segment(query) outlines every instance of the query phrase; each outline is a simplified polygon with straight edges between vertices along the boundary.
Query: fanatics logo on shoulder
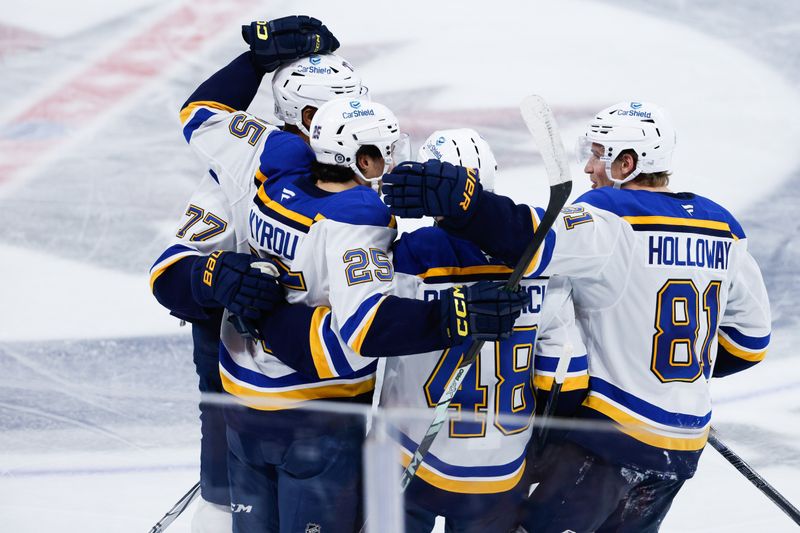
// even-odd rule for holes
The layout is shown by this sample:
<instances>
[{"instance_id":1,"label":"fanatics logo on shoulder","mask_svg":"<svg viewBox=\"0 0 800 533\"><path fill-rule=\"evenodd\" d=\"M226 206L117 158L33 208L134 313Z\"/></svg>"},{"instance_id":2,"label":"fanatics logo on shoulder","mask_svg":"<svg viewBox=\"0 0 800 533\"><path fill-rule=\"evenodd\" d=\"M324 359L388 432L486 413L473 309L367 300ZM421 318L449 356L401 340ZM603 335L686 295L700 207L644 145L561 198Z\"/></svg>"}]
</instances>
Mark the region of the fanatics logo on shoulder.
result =
<instances>
[{"instance_id":1,"label":"fanatics logo on shoulder","mask_svg":"<svg viewBox=\"0 0 800 533\"><path fill-rule=\"evenodd\" d=\"M285 188L282 190L281 197L281 201L284 201L295 196L295 192L289 189Z\"/></svg>"},{"instance_id":2,"label":"fanatics logo on shoulder","mask_svg":"<svg viewBox=\"0 0 800 533\"><path fill-rule=\"evenodd\" d=\"M690 216L693 216L694 206L690 204L683 204L682 206Z\"/></svg>"},{"instance_id":3,"label":"fanatics logo on shoulder","mask_svg":"<svg viewBox=\"0 0 800 533\"><path fill-rule=\"evenodd\" d=\"M313 523L308 523L306 526L305 533L322 533L321 525Z\"/></svg>"}]
</instances>

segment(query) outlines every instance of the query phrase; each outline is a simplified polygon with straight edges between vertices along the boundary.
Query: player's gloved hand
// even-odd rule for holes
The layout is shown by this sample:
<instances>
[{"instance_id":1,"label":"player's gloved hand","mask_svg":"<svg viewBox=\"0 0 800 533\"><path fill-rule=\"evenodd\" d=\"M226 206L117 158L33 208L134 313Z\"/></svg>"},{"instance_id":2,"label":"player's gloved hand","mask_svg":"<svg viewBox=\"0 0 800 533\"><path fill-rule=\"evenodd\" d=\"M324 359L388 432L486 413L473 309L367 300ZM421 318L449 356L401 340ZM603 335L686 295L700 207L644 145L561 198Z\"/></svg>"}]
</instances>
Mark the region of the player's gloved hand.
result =
<instances>
[{"instance_id":1,"label":"player's gloved hand","mask_svg":"<svg viewBox=\"0 0 800 533\"><path fill-rule=\"evenodd\" d=\"M474 211L479 199L482 187L479 181L477 169L457 166L434 159L423 163L403 162L383 177L384 202L390 207L390 211L397 216L409 218L418 218L424 215L444 217L461 221L467 221Z\"/></svg>"},{"instance_id":2,"label":"player's gloved hand","mask_svg":"<svg viewBox=\"0 0 800 533\"><path fill-rule=\"evenodd\" d=\"M281 65L304 56L317 53L321 54L333 52L339 47L339 42L333 34L317 19L306 16L289 16L267 21L254 21L247 25L242 26L242 35L245 42L249 44L255 62L268 72L273 72Z\"/></svg>"},{"instance_id":3,"label":"player's gloved hand","mask_svg":"<svg viewBox=\"0 0 800 533\"><path fill-rule=\"evenodd\" d=\"M203 259L196 261L192 269L191 285L193 296L200 305L211 307L223 306L233 314L246 319L256 320L264 313L270 312L277 305L284 302L284 292L277 280L279 273L275 265L270 261L246 254L233 252L216 251Z\"/></svg>"},{"instance_id":4,"label":"player's gloved hand","mask_svg":"<svg viewBox=\"0 0 800 533\"><path fill-rule=\"evenodd\" d=\"M514 291L505 291L503 282L481 281L471 286L457 286L448 290L440 301L442 314L443 334L453 344L461 343L468 337L475 339L493 341L508 338L512 331L514 323L520 315L522 309L530 303L528 292L520 288Z\"/></svg>"}]
</instances>

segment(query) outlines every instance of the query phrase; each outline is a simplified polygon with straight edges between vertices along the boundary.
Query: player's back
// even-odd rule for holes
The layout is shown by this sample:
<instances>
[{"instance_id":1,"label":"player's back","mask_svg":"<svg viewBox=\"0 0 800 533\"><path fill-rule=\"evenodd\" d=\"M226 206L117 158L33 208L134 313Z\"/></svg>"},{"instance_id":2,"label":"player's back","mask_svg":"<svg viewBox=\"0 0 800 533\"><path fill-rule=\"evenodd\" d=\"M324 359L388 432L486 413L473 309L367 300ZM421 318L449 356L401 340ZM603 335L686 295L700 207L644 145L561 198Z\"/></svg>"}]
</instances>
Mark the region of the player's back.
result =
<instances>
[{"instance_id":1,"label":"player's back","mask_svg":"<svg viewBox=\"0 0 800 533\"><path fill-rule=\"evenodd\" d=\"M637 464L690 476L707 438L711 415L709 381L717 355L718 327L722 344L728 334L741 340L754 358L761 357L770 333L758 319L749 330L738 308L746 299L769 315L765 292L740 296L751 278L760 283L760 273L747 252L744 231L730 213L711 200L689 193L667 193L625 189L601 188L583 195L565 212L564 227L556 227L557 243L549 269L570 274L578 323L586 334L589 358L590 392L584 404L588 415L635 425L622 430L634 439L625 439L630 450L620 450L620 443L604 442L611 435L604 433L581 434L578 439L596 449L615 448L614 453L636 457Z\"/></svg>"},{"instance_id":2,"label":"player's back","mask_svg":"<svg viewBox=\"0 0 800 533\"><path fill-rule=\"evenodd\" d=\"M521 477L525 466L525 451L532 434L531 417L535 408L533 381L534 349L539 331L539 318L547 284L547 279L524 279L522 285L530 293L531 301L515 324L514 331L509 339L495 343L486 343L479 357L470 369L452 404L464 416L446 423L416 474L428 484L427 488L416 482L409 487L410 495L424 494L428 505L442 505L437 509L443 514L455 511L435 488L446 493L483 495L503 493L515 488ZM457 284L468 284L485 279L506 280L512 269L486 256L475 244L450 236L439 228L429 227L402 236L394 246L394 261L398 286L404 294L428 301L438 299L442 293ZM381 405L390 408L412 408L423 414L411 420L405 419L398 421L395 428L407 462L428 428L435 405L470 344L466 342L446 350L410 356L386 358L385 380L381 392ZM585 386L586 357L581 350L568 374L569 388ZM562 344L569 339L554 336L539 345L551 356L560 356ZM463 505L458 505L462 514L476 511ZM583 346L572 337L578 351Z\"/></svg>"}]
</instances>

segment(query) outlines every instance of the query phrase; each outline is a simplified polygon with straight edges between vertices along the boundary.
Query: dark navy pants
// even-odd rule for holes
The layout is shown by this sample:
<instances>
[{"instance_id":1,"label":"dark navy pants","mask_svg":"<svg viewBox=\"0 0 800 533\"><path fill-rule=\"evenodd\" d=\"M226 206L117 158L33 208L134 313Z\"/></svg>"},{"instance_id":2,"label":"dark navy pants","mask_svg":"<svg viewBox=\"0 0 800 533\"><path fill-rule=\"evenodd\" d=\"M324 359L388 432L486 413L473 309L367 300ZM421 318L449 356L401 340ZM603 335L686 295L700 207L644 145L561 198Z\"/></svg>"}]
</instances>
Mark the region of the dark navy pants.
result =
<instances>
[{"instance_id":1,"label":"dark navy pants","mask_svg":"<svg viewBox=\"0 0 800 533\"><path fill-rule=\"evenodd\" d=\"M201 451L200 472L201 494L204 499L215 504L228 506L230 501L227 466L228 453L226 435L226 424L221 406L200 402L201 435ZM220 316L191 325L194 346L193 357L199 380L199 390L204 393L223 393L219 369Z\"/></svg>"},{"instance_id":2,"label":"dark navy pants","mask_svg":"<svg viewBox=\"0 0 800 533\"><path fill-rule=\"evenodd\" d=\"M420 478L414 478L405 494L405 533L428 533L432 530L437 515L445 518L445 533L505 533L515 530L520 521L520 512L527 496L527 485L522 482L508 492L489 494L463 494L446 491L430 485Z\"/></svg>"},{"instance_id":3,"label":"dark navy pants","mask_svg":"<svg viewBox=\"0 0 800 533\"><path fill-rule=\"evenodd\" d=\"M569 441L564 441L547 448L545 460L546 466L535 471L534 476L539 483L526 506L523 524L529 533L561 532L571 530L576 532L619 533L648 533L657 532L675 496L685 480L673 475L650 471L641 471L609 463L587 450Z\"/></svg>"},{"instance_id":4,"label":"dark navy pants","mask_svg":"<svg viewBox=\"0 0 800 533\"><path fill-rule=\"evenodd\" d=\"M363 422L347 418L336 423L336 416L321 415L328 419L323 426L303 417L309 414L287 411L257 412L266 429L253 431L237 428L229 414L228 440L229 456L228 465L230 478L234 533L353 533L358 531L363 521L362 504L362 449L365 428Z\"/></svg>"}]
</instances>

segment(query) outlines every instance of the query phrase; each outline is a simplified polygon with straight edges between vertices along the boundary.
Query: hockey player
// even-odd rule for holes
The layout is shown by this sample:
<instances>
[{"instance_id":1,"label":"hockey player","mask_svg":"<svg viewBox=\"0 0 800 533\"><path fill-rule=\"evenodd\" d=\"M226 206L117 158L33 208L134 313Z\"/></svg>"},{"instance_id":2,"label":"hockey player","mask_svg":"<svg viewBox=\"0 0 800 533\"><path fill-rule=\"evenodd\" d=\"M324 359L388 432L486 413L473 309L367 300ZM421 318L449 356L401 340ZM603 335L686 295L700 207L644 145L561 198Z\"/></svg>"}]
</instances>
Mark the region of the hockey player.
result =
<instances>
[{"instance_id":1,"label":"hockey player","mask_svg":"<svg viewBox=\"0 0 800 533\"><path fill-rule=\"evenodd\" d=\"M462 417L451 422L438 438L406 493L406 532L415 533L431 532L437 515L445 517L445 530L462 532L509 531L518 523L518 512L528 487L522 483L526 449L532 433L531 420L536 404L533 382L541 389L550 389L554 366L549 364L562 354L563 346L571 343L576 349L564 387L564 405L587 386L586 357L574 328L571 306L551 309L546 318L541 313L547 282L542 279L525 279L522 287L531 297L509 338L485 345L477 362L472 366L452 404ZM448 295L455 286L483 280L506 280L512 269L484 255L473 243L450 236L439 228L428 227L403 235L393 246L393 263L399 294L430 303ZM405 357L387 357L380 403L382 407L433 410L451 373L470 344L466 343ZM274 347L290 343L302 349L291 350L291 345L275 352L286 364L309 376L321 377L314 361L323 357L308 339L332 334L325 327L285 308L269 315L261 328ZM421 147L419 158L435 157L464 164L478 170L483 187L492 189L497 165L488 144L472 129L435 131ZM406 466L431 421L426 418L396 421L393 431L404 454ZM398 355L398 349L387 346L373 355L380 357ZM309 335L286 334L310 329Z\"/></svg>"},{"instance_id":2,"label":"hockey player","mask_svg":"<svg viewBox=\"0 0 800 533\"><path fill-rule=\"evenodd\" d=\"M264 310L264 296L279 289L276 283L265 280L262 272L248 268L253 259L250 255L245 230L238 230L233 215L237 203L249 203L246 191L222 190L212 169L205 176L189 201L173 242L151 267L151 288L156 298L170 310L172 315L192 323L193 357L202 393L223 393L219 370L219 353L221 318L224 308L252 316ZM333 51L339 46L334 36L316 19L301 16L278 19L268 23L254 22L243 28L243 37L252 49L247 55L258 75L278 69L273 78L276 115L286 123L284 129L302 135L303 122L307 126L316 107L328 99L346 94L356 96L367 92L348 63L334 55L314 55L315 69L309 69L312 59L297 59L316 50L321 53ZM230 501L227 466L228 452L223 414L220 406L201 402L201 499L192 521L192 533L213 533L231 530ZM220 250L228 251L224 258L227 282L217 284L215 294L192 289L193 281L196 288L202 289L195 266L213 252ZM258 34L267 35L268 39L259 39Z\"/></svg>"},{"instance_id":3,"label":"hockey player","mask_svg":"<svg viewBox=\"0 0 800 533\"><path fill-rule=\"evenodd\" d=\"M527 525L530 531L657 531L678 489L693 475L708 436L711 413L709 378L743 370L762 360L770 338L770 309L760 270L747 250L747 240L739 223L721 206L694 193L672 193L668 188L676 132L663 110L647 102L624 102L600 111L581 140L593 189L564 210L548 234L544 247L528 268L531 273L564 273L571 283L578 323L586 337L589 362L589 393L581 409L581 416L613 423L607 432L571 432L559 451L559 459L533 495ZM469 177L464 169L452 168L442 172L439 164L403 164L387 177L387 201L395 214L443 216L442 227L455 235L465 236L510 265L520 258L543 212L486 192L476 184L467 207L464 200Z\"/></svg>"},{"instance_id":4,"label":"hockey player","mask_svg":"<svg viewBox=\"0 0 800 533\"><path fill-rule=\"evenodd\" d=\"M233 213L236 222L246 217L251 248L276 259L289 298L324 306L313 318L321 326L316 331L332 331L337 337L315 336L321 378L311 379L282 364L271 352L282 352L282 347L245 339L223 321L220 368L224 390L240 398L249 409L226 411L232 500L235 531L293 531L315 525L326 531L348 531L358 522L361 443L363 439L363 423L342 423L341 417L317 417L287 407L319 399L369 401L374 382L375 363L363 357L383 348L388 337L399 353L414 353L455 344L469 334L496 338L509 332L528 295L501 291L498 284L487 283L452 293L435 303L393 297L393 268L385 252L394 237L392 219L374 191L357 181L379 179L400 141L396 118L383 106L349 98L327 103L316 111L310 127L313 153L298 136L273 129L245 111L260 79L251 62L242 56L200 85L182 112L185 138L212 170L223 190L247 190L255 181L259 191L248 213ZM200 282L200 298L224 288L225 251L196 262L189 276Z\"/></svg>"}]
</instances>

